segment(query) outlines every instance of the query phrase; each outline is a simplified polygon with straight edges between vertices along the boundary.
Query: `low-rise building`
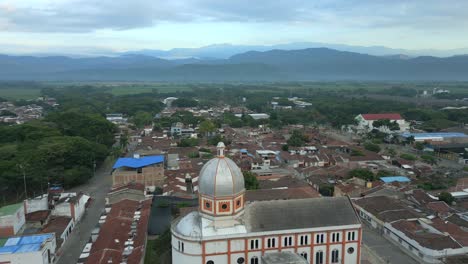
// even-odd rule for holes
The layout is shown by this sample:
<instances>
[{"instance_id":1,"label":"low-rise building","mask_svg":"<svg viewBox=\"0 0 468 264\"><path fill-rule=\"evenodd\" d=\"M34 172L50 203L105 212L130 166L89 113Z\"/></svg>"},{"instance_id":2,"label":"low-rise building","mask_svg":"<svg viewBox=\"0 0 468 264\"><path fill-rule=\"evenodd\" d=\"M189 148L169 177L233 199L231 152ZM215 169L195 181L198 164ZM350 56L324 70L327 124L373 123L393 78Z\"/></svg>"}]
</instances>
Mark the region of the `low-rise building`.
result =
<instances>
[{"instance_id":1,"label":"low-rise building","mask_svg":"<svg viewBox=\"0 0 468 264\"><path fill-rule=\"evenodd\" d=\"M393 132L391 131L400 132L404 132L410 129L409 123L405 121L405 120L400 114L396 113L387 113L383 114L362 114L358 115L355 119L357 123L357 130L359 131L368 132L374 129L384 132ZM394 130L389 127L384 125L376 126L376 120L381 122L387 120L391 123L396 123L399 129Z\"/></svg>"},{"instance_id":2,"label":"low-rise building","mask_svg":"<svg viewBox=\"0 0 468 264\"><path fill-rule=\"evenodd\" d=\"M119 186L134 182L143 184L149 190L153 190L157 187L162 187L164 183L164 156L160 155L140 157L138 154L133 157L119 158L114 165L112 174L113 182L113 186Z\"/></svg>"},{"instance_id":3,"label":"low-rise building","mask_svg":"<svg viewBox=\"0 0 468 264\"><path fill-rule=\"evenodd\" d=\"M54 263L56 248L56 243L55 234L51 233L49 234L43 234L18 237L11 237L2 244L0 244L0 263L11 264L50 264Z\"/></svg>"},{"instance_id":4,"label":"low-rise building","mask_svg":"<svg viewBox=\"0 0 468 264\"><path fill-rule=\"evenodd\" d=\"M23 227L25 223L25 218L24 203L18 203L16 204L8 205L0 208L0 237L7 237L16 235Z\"/></svg>"}]
</instances>

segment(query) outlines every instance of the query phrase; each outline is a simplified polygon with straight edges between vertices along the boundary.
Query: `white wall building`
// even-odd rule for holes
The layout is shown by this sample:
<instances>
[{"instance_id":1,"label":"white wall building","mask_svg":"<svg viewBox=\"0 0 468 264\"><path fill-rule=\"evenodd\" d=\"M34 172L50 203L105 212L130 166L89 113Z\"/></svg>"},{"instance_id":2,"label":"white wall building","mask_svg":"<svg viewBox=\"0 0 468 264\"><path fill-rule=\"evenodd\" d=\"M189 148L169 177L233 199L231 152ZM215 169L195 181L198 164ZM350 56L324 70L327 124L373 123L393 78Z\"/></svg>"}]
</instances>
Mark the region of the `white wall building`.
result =
<instances>
[{"instance_id":1,"label":"white wall building","mask_svg":"<svg viewBox=\"0 0 468 264\"><path fill-rule=\"evenodd\" d=\"M201 264L248 264L257 264L262 263L262 257L266 256L271 253L290 252L300 255L309 263L319 264L330 263L338 263L355 264L360 263L360 254L362 233L361 224L348 198L322 198L289 200L261 201L245 204L245 194L244 179L242 173L235 163L224 155L224 144L220 143L218 147L218 156L205 164L200 173L199 180L199 210L174 221L171 228L172 236L172 257L173 263Z\"/></svg>"},{"instance_id":2,"label":"white wall building","mask_svg":"<svg viewBox=\"0 0 468 264\"><path fill-rule=\"evenodd\" d=\"M45 234L9 238L1 248L0 246L0 263L15 264L49 264L53 263L56 249L56 241L55 234L49 233Z\"/></svg>"},{"instance_id":3,"label":"white wall building","mask_svg":"<svg viewBox=\"0 0 468 264\"><path fill-rule=\"evenodd\" d=\"M358 115L355 119L357 123L357 127L356 127L358 131L363 131L368 132L374 129L378 129L378 130L386 133L392 132L388 127L384 126L378 127L374 127L374 122L381 120L388 120L393 123L394 121L398 124L400 129L394 132L404 132L409 131L410 127L409 123L405 121L401 115L396 113L388 113L386 114L362 114Z\"/></svg>"},{"instance_id":4,"label":"white wall building","mask_svg":"<svg viewBox=\"0 0 468 264\"><path fill-rule=\"evenodd\" d=\"M51 215L62 216L67 216L72 218L74 222L79 222L86 209L86 204L90 198L90 197L84 194L80 193L79 194L75 193L62 193L60 198L58 202L56 203Z\"/></svg>"},{"instance_id":5,"label":"white wall building","mask_svg":"<svg viewBox=\"0 0 468 264\"><path fill-rule=\"evenodd\" d=\"M25 215L23 202L11 205L5 206L0 208L0 237L6 237L16 235L23 227L25 223Z\"/></svg>"}]
</instances>

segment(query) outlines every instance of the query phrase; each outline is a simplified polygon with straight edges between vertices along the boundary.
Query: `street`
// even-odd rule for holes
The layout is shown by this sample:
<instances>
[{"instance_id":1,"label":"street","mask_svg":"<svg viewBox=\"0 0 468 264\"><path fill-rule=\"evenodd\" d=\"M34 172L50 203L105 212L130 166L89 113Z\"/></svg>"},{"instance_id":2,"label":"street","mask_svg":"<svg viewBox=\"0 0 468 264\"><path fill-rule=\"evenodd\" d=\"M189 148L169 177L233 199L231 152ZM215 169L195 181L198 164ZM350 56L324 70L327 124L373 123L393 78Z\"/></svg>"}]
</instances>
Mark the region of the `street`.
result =
<instances>
[{"instance_id":1,"label":"street","mask_svg":"<svg viewBox=\"0 0 468 264\"><path fill-rule=\"evenodd\" d=\"M101 214L103 212L105 205L105 197L110 189L112 184L112 180L110 176L111 169L114 161L108 158L100 168L96 172L94 177L86 184L67 191L77 192L82 191L90 195L93 200L80 222L75 227L72 234L62 246L60 250L61 254L57 262L59 264L69 264L76 263L85 245L90 237L92 231L97 224Z\"/></svg>"},{"instance_id":2,"label":"street","mask_svg":"<svg viewBox=\"0 0 468 264\"><path fill-rule=\"evenodd\" d=\"M418 264L415 260L404 252L397 246L393 244L374 230L370 228L364 223L363 226L363 242L367 247L373 251L382 259L388 263L403 264Z\"/></svg>"}]
</instances>

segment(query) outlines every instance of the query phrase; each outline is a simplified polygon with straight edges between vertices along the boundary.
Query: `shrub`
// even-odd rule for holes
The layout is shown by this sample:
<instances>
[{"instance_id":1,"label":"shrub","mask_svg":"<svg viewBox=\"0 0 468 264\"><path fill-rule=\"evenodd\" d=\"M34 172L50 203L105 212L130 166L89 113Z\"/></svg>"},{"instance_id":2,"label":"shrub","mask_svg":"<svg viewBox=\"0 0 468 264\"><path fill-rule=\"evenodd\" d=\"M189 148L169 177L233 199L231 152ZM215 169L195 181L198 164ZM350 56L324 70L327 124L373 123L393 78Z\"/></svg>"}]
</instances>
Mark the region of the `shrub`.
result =
<instances>
[{"instance_id":1,"label":"shrub","mask_svg":"<svg viewBox=\"0 0 468 264\"><path fill-rule=\"evenodd\" d=\"M413 161L417 159L415 156L410 154L404 153L405 154L401 154L400 157L401 158L406 160Z\"/></svg>"},{"instance_id":2,"label":"shrub","mask_svg":"<svg viewBox=\"0 0 468 264\"><path fill-rule=\"evenodd\" d=\"M364 147L365 149L373 152L378 152L376 153L380 152L381 149L379 145L371 143L372 142L366 142L364 145Z\"/></svg>"}]
</instances>

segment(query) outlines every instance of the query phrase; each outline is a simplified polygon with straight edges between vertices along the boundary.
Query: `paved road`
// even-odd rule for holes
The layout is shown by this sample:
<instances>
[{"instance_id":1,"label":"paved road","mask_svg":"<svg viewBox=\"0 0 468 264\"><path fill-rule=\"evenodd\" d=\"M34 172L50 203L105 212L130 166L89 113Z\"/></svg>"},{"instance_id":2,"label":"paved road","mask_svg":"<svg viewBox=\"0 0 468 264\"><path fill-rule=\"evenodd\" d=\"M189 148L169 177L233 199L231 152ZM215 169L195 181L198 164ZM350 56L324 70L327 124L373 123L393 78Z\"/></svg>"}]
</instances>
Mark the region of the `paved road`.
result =
<instances>
[{"instance_id":1,"label":"paved road","mask_svg":"<svg viewBox=\"0 0 468 264\"><path fill-rule=\"evenodd\" d=\"M90 195L93 200L82 219L76 226L70 238L65 243L60 250L61 254L56 264L72 264L76 263L85 245L90 237L92 231L97 224L101 214L103 212L105 205L105 197L110 189L112 182L110 175L111 168L114 161L109 159L96 171L96 175L86 184L73 189L70 191L82 191Z\"/></svg>"},{"instance_id":2,"label":"paved road","mask_svg":"<svg viewBox=\"0 0 468 264\"><path fill-rule=\"evenodd\" d=\"M398 247L390 242L375 231L364 224L363 227L364 234L363 235L363 243L369 248L373 251L381 258L389 263L402 264L418 264L413 258L409 256Z\"/></svg>"}]
</instances>

